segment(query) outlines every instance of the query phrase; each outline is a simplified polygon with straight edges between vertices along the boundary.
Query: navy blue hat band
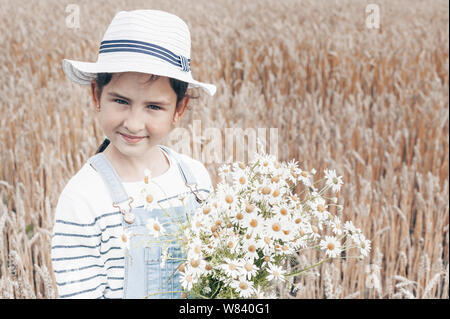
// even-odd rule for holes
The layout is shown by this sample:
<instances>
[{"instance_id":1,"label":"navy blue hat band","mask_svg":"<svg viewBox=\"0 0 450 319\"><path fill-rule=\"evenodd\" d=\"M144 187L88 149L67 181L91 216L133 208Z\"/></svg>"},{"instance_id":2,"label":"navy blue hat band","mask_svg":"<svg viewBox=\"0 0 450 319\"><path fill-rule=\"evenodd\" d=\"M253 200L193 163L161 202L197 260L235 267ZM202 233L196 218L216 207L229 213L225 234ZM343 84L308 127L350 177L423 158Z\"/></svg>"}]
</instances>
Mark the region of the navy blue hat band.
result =
<instances>
[{"instance_id":1,"label":"navy blue hat band","mask_svg":"<svg viewBox=\"0 0 450 319\"><path fill-rule=\"evenodd\" d=\"M181 68L182 71L189 72L190 70L190 60L185 57L181 55L177 55L165 48L154 44L141 41L131 40L108 40L106 41L102 41L99 50L99 54L114 52L133 52L146 54L154 56L158 58L166 61L176 66Z\"/></svg>"}]
</instances>

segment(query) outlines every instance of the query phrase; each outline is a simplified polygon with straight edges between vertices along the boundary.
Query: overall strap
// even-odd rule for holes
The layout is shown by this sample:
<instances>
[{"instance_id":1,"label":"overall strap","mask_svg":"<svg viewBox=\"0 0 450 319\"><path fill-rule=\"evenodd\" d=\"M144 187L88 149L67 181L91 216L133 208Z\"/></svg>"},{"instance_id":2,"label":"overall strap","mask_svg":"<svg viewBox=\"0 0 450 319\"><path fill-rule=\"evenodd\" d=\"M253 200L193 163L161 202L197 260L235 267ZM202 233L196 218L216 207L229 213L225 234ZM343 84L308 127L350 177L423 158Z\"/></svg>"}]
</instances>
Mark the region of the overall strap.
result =
<instances>
[{"instance_id":1,"label":"overall strap","mask_svg":"<svg viewBox=\"0 0 450 319\"><path fill-rule=\"evenodd\" d=\"M192 185L193 186L197 184L194 176L191 170L187 164L183 161L178 153L164 146L160 145L160 147L169 157L171 156L176 160L178 168L186 184Z\"/></svg>"},{"instance_id":2,"label":"overall strap","mask_svg":"<svg viewBox=\"0 0 450 319\"><path fill-rule=\"evenodd\" d=\"M169 157L172 156L176 160L180 173L184 180L186 185L195 196L198 203L201 203L203 200L198 190L197 182L189 166L181 157L177 152L170 149L164 146L160 145L160 147Z\"/></svg>"},{"instance_id":3,"label":"overall strap","mask_svg":"<svg viewBox=\"0 0 450 319\"><path fill-rule=\"evenodd\" d=\"M126 201L129 201L129 206L133 200L126 192L115 170L103 153L99 153L89 158L88 163L100 174L108 189L113 200L113 206L118 206L120 209L120 204ZM186 185L196 197L197 202L202 201L198 192L197 183L195 178L189 166L183 161L178 153L164 146L160 145L159 147L167 154L170 159L171 155L175 160L181 175L184 180Z\"/></svg>"},{"instance_id":4,"label":"overall strap","mask_svg":"<svg viewBox=\"0 0 450 319\"><path fill-rule=\"evenodd\" d=\"M99 153L89 158L88 162L100 175L104 181L108 189L113 200L114 206L130 199L124 188L117 173L103 153Z\"/></svg>"}]
</instances>

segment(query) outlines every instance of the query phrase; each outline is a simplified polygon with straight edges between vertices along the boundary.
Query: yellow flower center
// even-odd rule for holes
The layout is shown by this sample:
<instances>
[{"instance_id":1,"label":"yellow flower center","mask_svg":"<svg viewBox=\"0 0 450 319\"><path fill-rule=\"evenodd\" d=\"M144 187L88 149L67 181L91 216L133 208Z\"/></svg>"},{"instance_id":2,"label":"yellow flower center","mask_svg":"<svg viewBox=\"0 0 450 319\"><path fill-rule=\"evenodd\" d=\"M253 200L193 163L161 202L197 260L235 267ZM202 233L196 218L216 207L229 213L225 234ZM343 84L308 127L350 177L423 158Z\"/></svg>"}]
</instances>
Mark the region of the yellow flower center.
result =
<instances>
[{"instance_id":1,"label":"yellow flower center","mask_svg":"<svg viewBox=\"0 0 450 319\"><path fill-rule=\"evenodd\" d=\"M271 193L271 188L267 186L264 186L262 189L262 193L265 195L267 195Z\"/></svg>"},{"instance_id":2,"label":"yellow flower center","mask_svg":"<svg viewBox=\"0 0 450 319\"><path fill-rule=\"evenodd\" d=\"M253 212L254 208L255 207L251 204L249 204L247 205L246 206L245 210L248 214L249 213Z\"/></svg>"},{"instance_id":3,"label":"yellow flower center","mask_svg":"<svg viewBox=\"0 0 450 319\"><path fill-rule=\"evenodd\" d=\"M191 259L190 263L192 267L196 268L197 267L200 265L200 261L199 260Z\"/></svg>"},{"instance_id":4,"label":"yellow flower center","mask_svg":"<svg viewBox=\"0 0 450 319\"><path fill-rule=\"evenodd\" d=\"M272 194L273 197L277 197L280 193L279 190L275 189L277 190L274 190L274 192Z\"/></svg>"},{"instance_id":5,"label":"yellow flower center","mask_svg":"<svg viewBox=\"0 0 450 319\"><path fill-rule=\"evenodd\" d=\"M322 205L320 203L317 207L317 210L321 212L323 212L325 209L326 208Z\"/></svg>"},{"instance_id":6,"label":"yellow flower center","mask_svg":"<svg viewBox=\"0 0 450 319\"><path fill-rule=\"evenodd\" d=\"M240 176L239 181L241 185L245 184L246 180L245 177L241 177Z\"/></svg>"},{"instance_id":7,"label":"yellow flower center","mask_svg":"<svg viewBox=\"0 0 450 319\"><path fill-rule=\"evenodd\" d=\"M156 231L160 231L160 226L159 225L155 223L153 226L153 229Z\"/></svg>"},{"instance_id":8,"label":"yellow flower center","mask_svg":"<svg viewBox=\"0 0 450 319\"><path fill-rule=\"evenodd\" d=\"M206 215L211 211L211 208L209 207L204 207L203 210L203 214Z\"/></svg>"},{"instance_id":9,"label":"yellow flower center","mask_svg":"<svg viewBox=\"0 0 450 319\"><path fill-rule=\"evenodd\" d=\"M239 286L241 290L245 290L249 288L248 287L247 283L243 282L240 282Z\"/></svg>"},{"instance_id":10,"label":"yellow flower center","mask_svg":"<svg viewBox=\"0 0 450 319\"><path fill-rule=\"evenodd\" d=\"M280 209L280 213L283 215L287 215L287 209L283 207L283 208Z\"/></svg>"},{"instance_id":11,"label":"yellow flower center","mask_svg":"<svg viewBox=\"0 0 450 319\"><path fill-rule=\"evenodd\" d=\"M272 227L273 231L277 232L281 230L281 225L278 223L276 223L272 225Z\"/></svg>"},{"instance_id":12,"label":"yellow flower center","mask_svg":"<svg viewBox=\"0 0 450 319\"><path fill-rule=\"evenodd\" d=\"M233 199L231 195L226 195L225 200L228 204L231 204L233 201Z\"/></svg>"},{"instance_id":13,"label":"yellow flower center","mask_svg":"<svg viewBox=\"0 0 450 319\"><path fill-rule=\"evenodd\" d=\"M243 214L239 212L240 213L237 213L236 217L238 220L242 220L244 216L243 215Z\"/></svg>"},{"instance_id":14,"label":"yellow flower center","mask_svg":"<svg viewBox=\"0 0 450 319\"><path fill-rule=\"evenodd\" d=\"M335 245L333 243L329 243L327 246L328 249L330 250L334 250L335 249Z\"/></svg>"},{"instance_id":15,"label":"yellow flower center","mask_svg":"<svg viewBox=\"0 0 450 319\"><path fill-rule=\"evenodd\" d=\"M236 268L237 267L233 264L230 264L228 265L230 270L235 270Z\"/></svg>"},{"instance_id":16,"label":"yellow flower center","mask_svg":"<svg viewBox=\"0 0 450 319\"><path fill-rule=\"evenodd\" d=\"M149 193L146 197L146 201L149 203L151 203L153 200L153 196L150 194Z\"/></svg>"},{"instance_id":17,"label":"yellow flower center","mask_svg":"<svg viewBox=\"0 0 450 319\"><path fill-rule=\"evenodd\" d=\"M253 245L249 245L248 250L248 251L253 253L254 252L256 251L256 247Z\"/></svg>"},{"instance_id":18,"label":"yellow flower center","mask_svg":"<svg viewBox=\"0 0 450 319\"><path fill-rule=\"evenodd\" d=\"M258 221L256 219L252 219L250 223L250 226L254 228L258 226Z\"/></svg>"},{"instance_id":19,"label":"yellow flower center","mask_svg":"<svg viewBox=\"0 0 450 319\"><path fill-rule=\"evenodd\" d=\"M122 242L126 243L127 241L127 236L124 234L122 234L121 238Z\"/></svg>"},{"instance_id":20,"label":"yellow flower center","mask_svg":"<svg viewBox=\"0 0 450 319\"><path fill-rule=\"evenodd\" d=\"M248 263L246 263L244 267L247 271L251 271L253 269L252 264Z\"/></svg>"}]
</instances>

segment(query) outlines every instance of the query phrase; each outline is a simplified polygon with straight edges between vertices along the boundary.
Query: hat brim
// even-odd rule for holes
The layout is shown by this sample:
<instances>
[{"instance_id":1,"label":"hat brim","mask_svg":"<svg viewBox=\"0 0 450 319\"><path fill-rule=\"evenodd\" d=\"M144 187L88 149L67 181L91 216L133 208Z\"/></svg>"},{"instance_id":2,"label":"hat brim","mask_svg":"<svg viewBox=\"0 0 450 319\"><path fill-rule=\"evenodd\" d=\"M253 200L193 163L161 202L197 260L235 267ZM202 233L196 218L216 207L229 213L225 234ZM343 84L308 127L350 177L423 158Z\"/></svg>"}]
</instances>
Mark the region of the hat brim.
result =
<instances>
[{"instance_id":1,"label":"hat brim","mask_svg":"<svg viewBox=\"0 0 450 319\"><path fill-rule=\"evenodd\" d=\"M174 78L188 83L188 87L194 88L198 87L204 90L212 97L216 91L216 86L212 84L197 81L193 79L190 72L185 72L184 76L177 71L167 68L167 65L156 61L151 65L147 61L144 65L137 60L133 61L123 61L125 63L120 63L121 61L117 61L114 64L85 62L63 59L62 64L63 71L69 79L76 83L83 85L88 85L97 78L97 73L137 72L153 74Z\"/></svg>"}]
</instances>

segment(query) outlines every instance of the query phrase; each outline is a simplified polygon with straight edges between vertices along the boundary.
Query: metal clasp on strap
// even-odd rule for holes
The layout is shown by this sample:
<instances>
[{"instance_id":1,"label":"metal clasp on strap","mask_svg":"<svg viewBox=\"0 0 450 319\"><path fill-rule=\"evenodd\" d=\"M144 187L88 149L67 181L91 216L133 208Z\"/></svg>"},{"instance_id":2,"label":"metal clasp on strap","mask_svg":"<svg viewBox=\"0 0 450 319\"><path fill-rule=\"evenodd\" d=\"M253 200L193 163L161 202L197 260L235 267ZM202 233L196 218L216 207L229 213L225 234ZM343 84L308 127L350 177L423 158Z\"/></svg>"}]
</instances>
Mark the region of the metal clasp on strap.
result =
<instances>
[{"instance_id":1,"label":"metal clasp on strap","mask_svg":"<svg viewBox=\"0 0 450 319\"><path fill-rule=\"evenodd\" d=\"M192 184L185 183L185 184L195 196L197 202L201 204L202 203L204 199L202 197L199 193L199 191L196 183ZM193 185L195 188L195 190L193 189L192 188Z\"/></svg>"},{"instance_id":2,"label":"metal clasp on strap","mask_svg":"<svg viewBox=\"0 0 450 319\"><path fill-rule=\"evenodd\" d=\"M128 204L129 208L129 212L125 212L123 208L117 204L113 203L112 206L119 209L119 210L123 216L124 220L129 224L130 224L134 223L135 219L135 217L132 212L132 208L131 204L134 200L130 195Z\"/></svg>"}]
</instances>

